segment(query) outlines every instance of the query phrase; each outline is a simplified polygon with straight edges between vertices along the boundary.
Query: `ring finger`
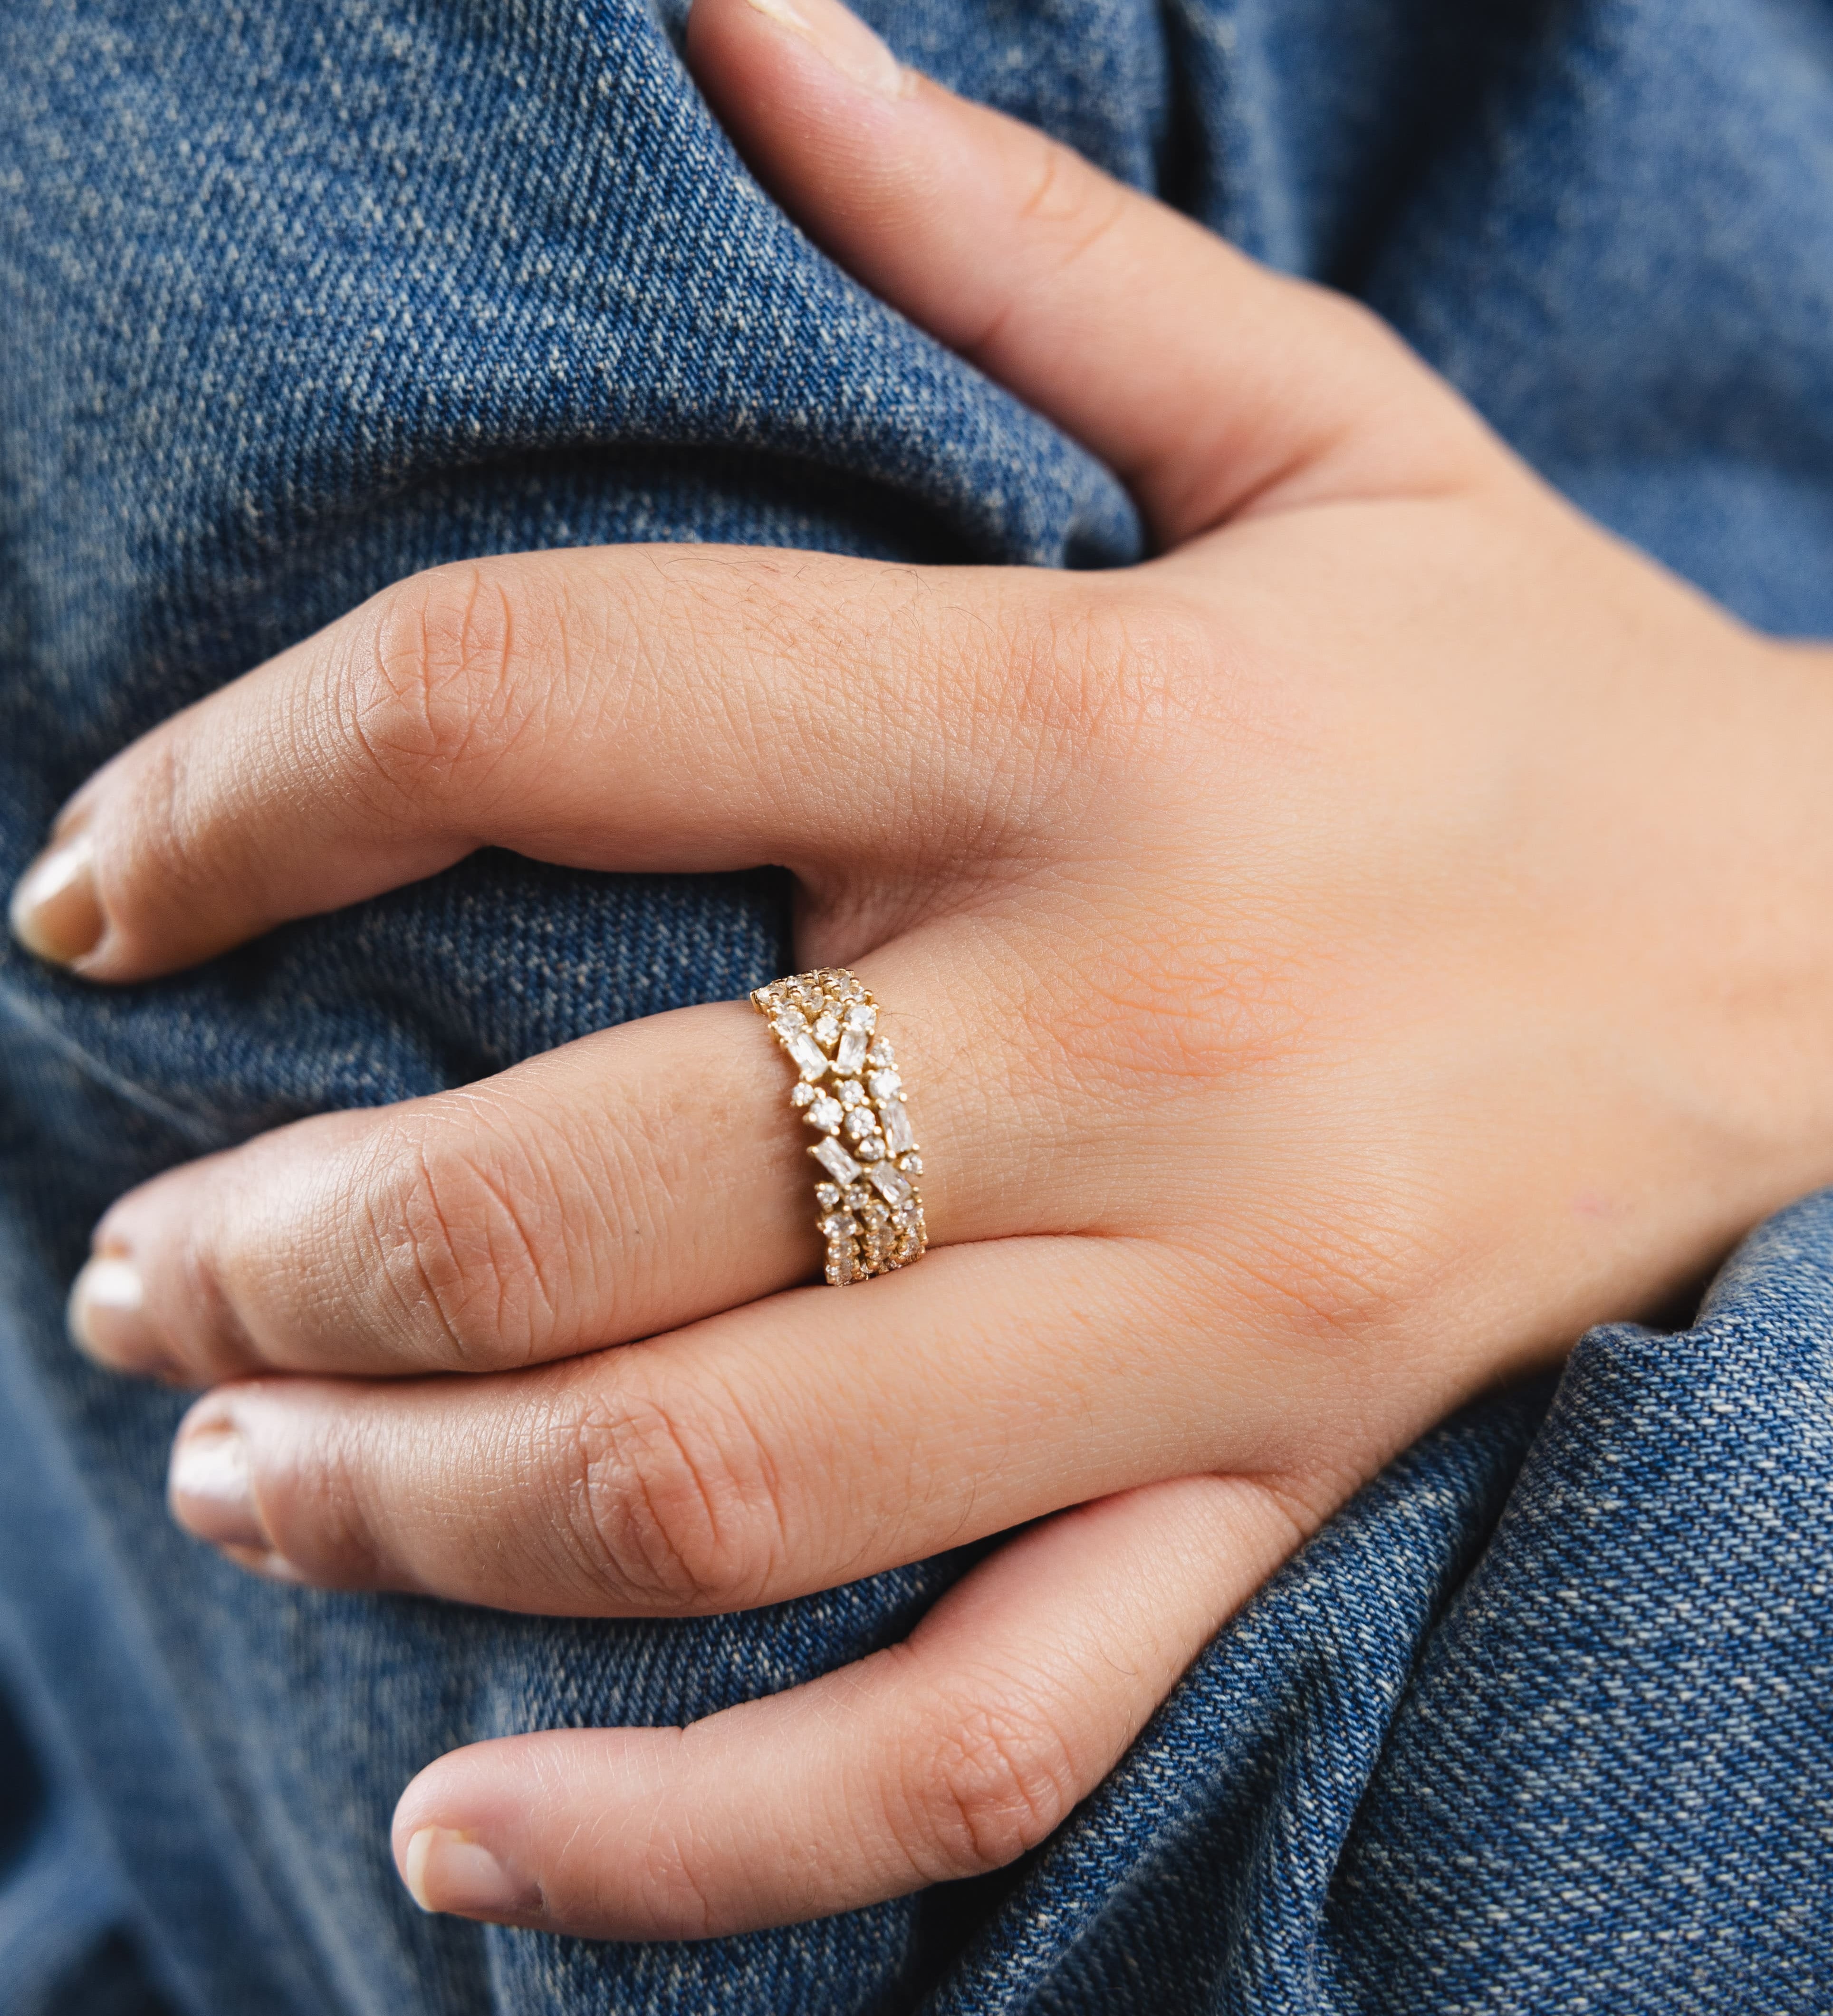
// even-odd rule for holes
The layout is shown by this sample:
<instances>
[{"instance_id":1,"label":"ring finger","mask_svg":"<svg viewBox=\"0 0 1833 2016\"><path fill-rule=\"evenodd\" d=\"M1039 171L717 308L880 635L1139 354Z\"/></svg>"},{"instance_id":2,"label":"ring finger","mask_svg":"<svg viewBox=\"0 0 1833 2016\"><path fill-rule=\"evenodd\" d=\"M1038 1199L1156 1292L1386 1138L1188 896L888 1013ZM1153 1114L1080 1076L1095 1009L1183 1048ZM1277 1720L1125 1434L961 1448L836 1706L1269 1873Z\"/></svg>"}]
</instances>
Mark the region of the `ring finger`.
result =
<instances>
[{"instance_id":1,"label":"ring finger","mask_svg":"<svg viewBox=\"0 0 1833 2016\"><path fill-rule=\"evenodd\" d=\"M863 1082L825 1078L810 1103L791 1105L797 1072L749 1006L733 1002L677 1011L594 1035L463 1089L384 1108L317 1117L162 1175L118 1202L96 1228L95 1255L72 1293L72 1330L87 1350L110 1366L198 1384L261 1370L387 1375L510 1369L664 1331L809 1278L820 1263L815 1147L848 1146ZM1041 953L1014 958L1015 927L962 921L912 934L873 961L912 1121L927 1153L921 1190L932 1241L1101 1229L1100 1128L1078 1127L1075 1163L1062 1165L1065 1118L1052 1091L1045 1042L1010 1041L1018 974L1037 974Z\"/></svg>"}]
</instances>

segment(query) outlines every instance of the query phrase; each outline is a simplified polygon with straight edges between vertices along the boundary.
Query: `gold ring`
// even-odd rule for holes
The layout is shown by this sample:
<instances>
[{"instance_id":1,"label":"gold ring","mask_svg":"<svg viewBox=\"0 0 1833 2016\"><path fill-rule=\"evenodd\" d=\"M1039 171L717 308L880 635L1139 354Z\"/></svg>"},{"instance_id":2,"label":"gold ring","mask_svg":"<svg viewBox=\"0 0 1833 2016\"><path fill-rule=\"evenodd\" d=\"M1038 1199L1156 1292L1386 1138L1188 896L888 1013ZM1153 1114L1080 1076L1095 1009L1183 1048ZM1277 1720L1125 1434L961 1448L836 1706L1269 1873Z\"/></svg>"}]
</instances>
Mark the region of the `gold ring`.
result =
<instances>
[{"instance_id":1,"label":"gold ring","mask_svg":"<svg viewBox=\"0 0 1833 2016\"><path fill-rule=\"evenodd\" d=\"M749 996L798 1073L790 1103L819 1138L807 1151L825 1172L814 1186L818 1229L826 1244L826 1280L840 1287L914 1263L927 1248L927 1236L919 1186L922 1164L891 1046L879 1031L880 1011L870 992L849 971L825 969L779 979Z\"/></svg>"}]
</instances>

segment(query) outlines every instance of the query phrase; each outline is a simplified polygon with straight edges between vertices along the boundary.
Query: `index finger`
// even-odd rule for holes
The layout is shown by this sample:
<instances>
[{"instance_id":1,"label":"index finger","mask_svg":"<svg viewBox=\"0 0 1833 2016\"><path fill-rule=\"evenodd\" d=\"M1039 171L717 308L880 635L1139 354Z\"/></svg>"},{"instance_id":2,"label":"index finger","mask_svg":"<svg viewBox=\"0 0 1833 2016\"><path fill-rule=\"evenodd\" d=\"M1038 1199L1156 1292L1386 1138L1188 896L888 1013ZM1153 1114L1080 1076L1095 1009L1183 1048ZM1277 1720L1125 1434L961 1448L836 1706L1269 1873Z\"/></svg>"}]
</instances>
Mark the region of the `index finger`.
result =
<instances>
[{"instance_id":1,"label":"index finger","mask_svg":"<svg viewBox=\"0 0 1833 2016\"><path fill-rule=\"evenodd\" d=\"M953 822L985 844L987 808L1049 801L1046 789L981 792L972 780L1047 762L1062 738L1010 736L969 759L989 680L1025 691L1041 676L1073 679L1064 583L1019 570L896 568L843 558L698 546L568 549L458 563L412 578L149 733L92 777L65 810L49 849L15 892L13 927L32 949L97 980L133 981L188 966L290 918L330 910L433 873L487 844L566 866L639 872L786 865L817 889L861 858L882 867L947 844Z\"/></svg>"}]
</instances>

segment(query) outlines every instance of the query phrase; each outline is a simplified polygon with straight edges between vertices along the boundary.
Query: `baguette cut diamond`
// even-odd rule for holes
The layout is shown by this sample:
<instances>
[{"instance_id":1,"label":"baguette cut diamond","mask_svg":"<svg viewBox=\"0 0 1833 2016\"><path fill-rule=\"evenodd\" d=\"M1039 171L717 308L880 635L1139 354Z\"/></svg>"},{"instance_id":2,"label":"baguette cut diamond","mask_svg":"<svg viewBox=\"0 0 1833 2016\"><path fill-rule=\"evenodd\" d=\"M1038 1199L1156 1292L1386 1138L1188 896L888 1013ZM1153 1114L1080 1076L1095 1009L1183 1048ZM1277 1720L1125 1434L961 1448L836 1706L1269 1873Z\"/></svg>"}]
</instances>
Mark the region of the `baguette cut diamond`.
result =
<instances>
[{"instance_id":1,"label":"baguette cut diamond","mask_svg":"<svg viewBox=\"0 0 1833 2016\"><path fill-rule=\"evenodd\" d=\"M790 1095L792 1111L823 1136L807 1150L820 1167L821 1179L813 1185L816 1226L825 1244L823 1276L832 1285L844 1286L909 1265L923 1255L928 1241L916 1178L922 1167L891 1046L878 1031L883 1012L855 976L837 968L784 977L754 991L750 998L798 1073Z\"/></svg>"},{"instance_id":2,"label":"baguette cut diamond","mask_svg":"<svg viewBox=\"0 0 1833 2016\"><path fill-rule=\"evenodd\" d=\"M885 1139L892 1154L900 1155L915 1149L917 1145L906 1107L901 1100L895 1099L884 1103L880 1110Z\"/></svg>"},{"instance_id":3,"label":"baguette cut diamond","mask_svg":"<svg viewBox=\"0 0 1833 2016\"><path fill-rule=\"evenodd\" d=\"M830 1137L812 1147L808 1151L827 1171L835 1181L844 1186L855 1182L862 1174L861 1166L837 1139Z\"/></svg>"},{"instance_id":4,"label":"baguette cut diamond","mask_svg":"<svg viewBox=\"0 0 1833 2016\"><path fill-rule=\"evenodd\" d=\"M829 1060L806 1028L793 1029L782 1037L783 1045L805 1079L817 1080L829 1069Z\"/></svg>"}]
</instances>

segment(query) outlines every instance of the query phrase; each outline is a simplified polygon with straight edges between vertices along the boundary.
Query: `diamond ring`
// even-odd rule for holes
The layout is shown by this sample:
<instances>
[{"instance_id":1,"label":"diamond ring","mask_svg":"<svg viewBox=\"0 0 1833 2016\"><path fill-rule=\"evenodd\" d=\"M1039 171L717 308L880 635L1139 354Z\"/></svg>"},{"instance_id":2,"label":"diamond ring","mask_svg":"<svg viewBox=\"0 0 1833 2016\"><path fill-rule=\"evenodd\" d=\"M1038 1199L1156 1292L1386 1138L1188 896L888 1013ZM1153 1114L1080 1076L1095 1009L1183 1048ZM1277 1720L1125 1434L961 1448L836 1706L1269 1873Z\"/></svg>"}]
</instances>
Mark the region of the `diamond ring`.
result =
<instances>
[{"instance_id":1,"label":"diamond ring","mask_svg":"<svg viewBox=\"0 0 1833 2016\"><path fill-rule=\"evenodd\" d=\"M849 971L826 969L779 979L749 996L798 1073L790 1104L818 1137L808 1151L824 1173L814 1184L817 1228L826 1244L826 1280L837 1287L912 1264L926 1251L927 1237L918 1182L923 1167L891 1046L879 1031L880 1010L869 991Z\"/></svg>"}]
</instances>

